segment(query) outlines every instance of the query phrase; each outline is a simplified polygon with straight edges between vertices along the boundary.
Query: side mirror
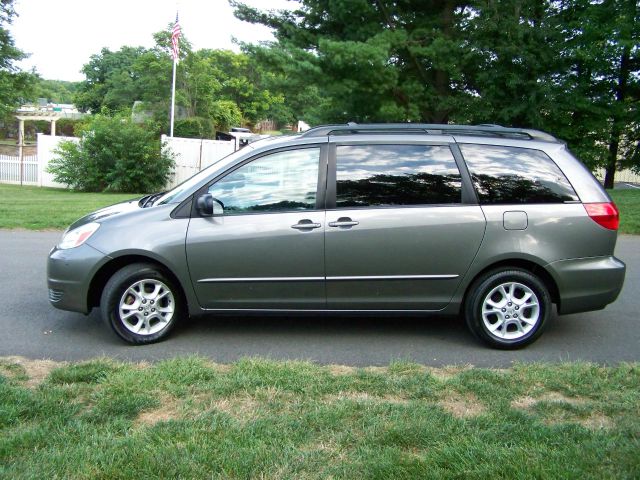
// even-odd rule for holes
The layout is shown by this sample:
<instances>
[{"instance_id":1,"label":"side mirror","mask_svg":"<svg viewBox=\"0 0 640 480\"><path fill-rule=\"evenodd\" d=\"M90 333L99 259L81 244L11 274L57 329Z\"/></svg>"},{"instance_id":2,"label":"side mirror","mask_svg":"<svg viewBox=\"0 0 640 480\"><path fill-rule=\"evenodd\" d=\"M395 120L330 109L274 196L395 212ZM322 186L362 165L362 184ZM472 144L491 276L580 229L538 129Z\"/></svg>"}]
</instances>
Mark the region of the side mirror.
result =
<instances>
[{"instance_id":1,"label":"side mirror","mask_svg":"<svg viewBox=\"0 0 640 480\"><path fill-rule=\"evenodd\" d=\"M209 193L205 193L197 198L196 203L196 207L201 216L206 217L219 216L224 214L224 204L220 201L215 198Z\"/></svg>"}]
</instances>

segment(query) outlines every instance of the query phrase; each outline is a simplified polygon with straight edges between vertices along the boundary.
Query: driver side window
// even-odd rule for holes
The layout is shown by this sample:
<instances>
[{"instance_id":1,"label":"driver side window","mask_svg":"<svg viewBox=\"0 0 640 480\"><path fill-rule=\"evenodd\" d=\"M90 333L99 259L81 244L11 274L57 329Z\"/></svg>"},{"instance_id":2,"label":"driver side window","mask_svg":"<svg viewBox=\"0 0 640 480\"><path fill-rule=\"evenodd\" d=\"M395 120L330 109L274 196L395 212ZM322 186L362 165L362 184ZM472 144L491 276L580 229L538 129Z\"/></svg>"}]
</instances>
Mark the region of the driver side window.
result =
<instances>
[{"instance_id":1,"label":"driver side window","mask_svg":"<svg viewBox=\"0 0 640 480\"><path fill-rule=\"evenodd\" d=\"M240 167L209 187L209 193L224 204L224 213L229 215L247 213L272 212L315 209L320 155L320 148L307 148L297 150L285 151L263 156Z\"/></svg>"}]
</instances>

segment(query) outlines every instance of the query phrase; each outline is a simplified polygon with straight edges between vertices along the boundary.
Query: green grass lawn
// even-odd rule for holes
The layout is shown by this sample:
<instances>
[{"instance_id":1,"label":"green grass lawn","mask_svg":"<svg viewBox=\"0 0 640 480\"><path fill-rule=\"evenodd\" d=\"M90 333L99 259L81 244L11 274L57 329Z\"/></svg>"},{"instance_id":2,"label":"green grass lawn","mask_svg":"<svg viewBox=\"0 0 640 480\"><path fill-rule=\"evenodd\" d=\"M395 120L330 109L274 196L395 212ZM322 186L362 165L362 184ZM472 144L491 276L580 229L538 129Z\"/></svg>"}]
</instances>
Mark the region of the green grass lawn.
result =
<instances>
[{"instance_id":1,"label":"green grass lawn","mask_svg":"<svg viewBox=\"0 0 640 480\"><path fill-rule=\"evenodd\" d=\"M399 361L385 368L322 367L308 363L245 359L230 365L217 365L200 358L180 358L153 364L124 364L106 360L62 366L52 362L17 359L0 359L0 478L32 478L247 478L296 479L414 478L517 479L542 478L639 478L640 468L640 366L631 363L607 368L588 364L530 365L501 370L466 368L433 369Z\"/></svg>"},{"instance_id":2,"label":"green grass lawn","mask_svg":"<svg viewBox=\"0 0 640 480\"><path fill-rule=\"evenodd\" d=\"M608 192L620 210L621 219L620 226L620 232L630 234L640 234L640 189L626 189L622 190L608 190Z\"/></svg>"},{"instance_id":3,"label":"green grass lawn","mask_svg":"<svg viewBox=\"0 0 640 480\"><path fill-rule=\"evenodd\" d=\"M0 228L53 229L63 229L82 216L99 208L137 197L135 194L82 193L59 189L0 184Z\"/></svg>"}]
</instances>

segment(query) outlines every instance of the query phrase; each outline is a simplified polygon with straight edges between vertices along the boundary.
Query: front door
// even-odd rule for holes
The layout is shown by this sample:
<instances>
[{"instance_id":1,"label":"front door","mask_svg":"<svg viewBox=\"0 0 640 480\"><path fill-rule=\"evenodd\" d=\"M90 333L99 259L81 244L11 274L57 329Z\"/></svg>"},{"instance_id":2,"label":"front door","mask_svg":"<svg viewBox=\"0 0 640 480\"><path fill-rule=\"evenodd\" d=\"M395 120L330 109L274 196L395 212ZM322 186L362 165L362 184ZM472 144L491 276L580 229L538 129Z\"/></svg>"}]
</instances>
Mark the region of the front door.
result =
<instances>
[{"instance_id":1,"label":"front door","mask_svg":"<svg viewBox=\"0 0 640 480\"><path fill-rule=\"evenodd\" d=\"M354 142L336 146L332 154L329 185L330 195L327 200L332 208L327 208L326 248L327 304L329 309L364 310L440 310L446 306L478 251L485 229L485 219L479 205L462 204L462 181L460 172L448 145L408 144L361 144Z\"/></svg>"},{"instance_id":2,"label":"front door","mask_svg":"<svg viewBox=\"0 0 640 480\"><path fill-rule=\"evenodd\" d=\"M261 156L245 163L210 185L208 192L224 205L224 215L207 218L191 218L186 241L187 257L192 281L201 307L209 309L323 309L326 305L324 282L324 176L318 173L326 171L325 147L313 146L281 151Z\"/></svg>"}]
</instances>

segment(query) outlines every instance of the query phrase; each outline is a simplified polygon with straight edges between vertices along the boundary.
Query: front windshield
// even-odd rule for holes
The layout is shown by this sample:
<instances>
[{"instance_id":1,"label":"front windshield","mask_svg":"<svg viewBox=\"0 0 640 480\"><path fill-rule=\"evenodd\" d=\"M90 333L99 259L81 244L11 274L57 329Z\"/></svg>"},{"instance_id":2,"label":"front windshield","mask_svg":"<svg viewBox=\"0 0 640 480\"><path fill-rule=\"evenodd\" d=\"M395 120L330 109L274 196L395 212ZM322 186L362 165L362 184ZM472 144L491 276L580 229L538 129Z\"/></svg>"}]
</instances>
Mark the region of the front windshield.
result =
<instances>
[{"instance_id":1,"label":"front windshield","mask_svg":"<svg viewBox=\"0 0 640 480\"><path fill-rule=\"evenodd\" d=\"M184 193L192 189L201 183L210 175L212 171L219 167L233 162L240 157L248 153L254 147L248 146L244 148L236 151L216 161L212 164L194 175L166 193L155 202L155 205L160 205L172 203Z\"/></svg>"}]
</instances>

